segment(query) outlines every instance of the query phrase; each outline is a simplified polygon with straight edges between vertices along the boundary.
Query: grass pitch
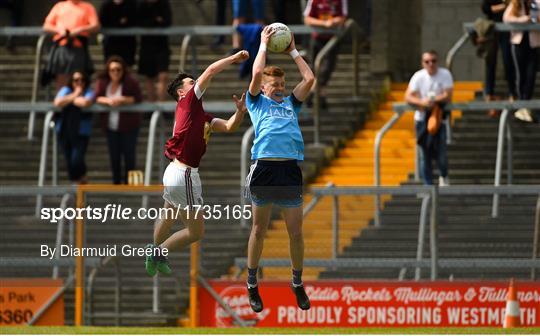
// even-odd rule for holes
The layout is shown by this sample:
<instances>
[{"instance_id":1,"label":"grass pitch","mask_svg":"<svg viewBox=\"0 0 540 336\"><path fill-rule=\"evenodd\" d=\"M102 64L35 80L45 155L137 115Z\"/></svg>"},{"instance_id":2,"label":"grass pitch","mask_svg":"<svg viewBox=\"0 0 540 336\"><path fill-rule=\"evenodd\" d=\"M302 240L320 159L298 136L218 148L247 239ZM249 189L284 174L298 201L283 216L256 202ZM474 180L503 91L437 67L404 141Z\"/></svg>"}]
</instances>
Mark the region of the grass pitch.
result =
<instances>
[{"instance_id":1,"label":"grass pitch","mask_svg":"<svg viewBox=\"0 0 540 336\"><path fill-rule=\"evenodd\" d=\"M222 334L226 335L235 334L293 334L297 335L306 334L540 334L540 328L517 328L513 329L491 328L210 328L154 327L53 327L6 327L2 326L0 329L0 334L99 334L103 335L110 334L145 334L149 335L156 334Z\"/></svg>"}]
</instances>

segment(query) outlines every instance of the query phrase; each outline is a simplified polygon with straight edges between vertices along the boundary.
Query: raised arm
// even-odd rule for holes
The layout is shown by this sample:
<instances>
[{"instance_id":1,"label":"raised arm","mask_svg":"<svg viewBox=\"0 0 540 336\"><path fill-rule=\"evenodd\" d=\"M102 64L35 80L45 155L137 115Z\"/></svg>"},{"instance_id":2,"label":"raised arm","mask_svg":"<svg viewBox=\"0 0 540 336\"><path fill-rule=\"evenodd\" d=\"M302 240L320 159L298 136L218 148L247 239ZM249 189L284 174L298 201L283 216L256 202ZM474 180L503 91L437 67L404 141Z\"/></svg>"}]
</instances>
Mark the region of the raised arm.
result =
<instances>
[{"instance_id":1,"label":"raised arm","mask_svg":"<svg viewBox=\"0 0 540 336\"><path fill-rule=\"evenodd\" d=\"M252 79L249 86L249 92L253 97L259 94L261 90L261 85L263 73L264 69L266 65L266 50L268 42L274 31L270 26L266 26L261 33L261 42L259 50L254 62L252 70Z\"/></svg>"},{"instance_id":2,"label":"raised arm","mask_svg":"<svg viewBox=\"0 0 540 336\"><path fill-rule=\"evenodd\" d=\"M299 54L295 46L295 41L294 36L291 32L292 38L291 44L287 50L286 50L293 58L300 72L302 77L302 81L294 88L293 93L296 98L300 101L304 101L308 96L313 85L315 81L314 75L311 69L304 59Z\"/></svg>"},{"instance_id":3,"label":"raised arm","mask_svg":"<svg viewBox=\"0 0 540 336\"><path fill-rule=\"evenodd\" d=\"M213 119L212 130L216 132L233 132L237 130L242 122L246 112L248 111L245 105L245 92L240 99L235 95L232 96L236 106L236 110L233 116L232 116L227 120L217 118Z\"/></svg>"},{"instance_id":4,"label":"raised arm","mask_svg":"<svg viewBox=\"0 0 540 336\"><path fill-rule=\"evenodd\" d=\"M213 77L225 69L230 65L243 62L249 58L249 54L246 50L242 50L233 55L219 60L213 63L209 66L206 69L202 74L197 80L198 87L199 87L202 93L209 85Z\"/></svg>"}]
</instances>

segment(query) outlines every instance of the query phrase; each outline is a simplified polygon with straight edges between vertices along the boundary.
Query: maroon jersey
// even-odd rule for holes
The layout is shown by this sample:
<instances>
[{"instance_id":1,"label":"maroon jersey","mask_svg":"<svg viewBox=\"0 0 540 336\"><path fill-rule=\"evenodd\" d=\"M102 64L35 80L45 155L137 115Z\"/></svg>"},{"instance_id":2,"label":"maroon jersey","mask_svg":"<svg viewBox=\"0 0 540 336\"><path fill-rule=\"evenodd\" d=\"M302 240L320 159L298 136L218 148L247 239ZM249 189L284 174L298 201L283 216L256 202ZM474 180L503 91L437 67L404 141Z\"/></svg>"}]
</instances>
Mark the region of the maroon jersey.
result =
<instances>
[{"instance_id":1,"label":"maroon jersey","mask_svg":"<svg viewBox=\"0 0 540 336\"><path fill-rule=\"evenodd\" d=\"M347 0L309 0L304 11L304 16L308 16L319 19L325 20L336 17L346 17L348 14L348 7ZM333 35L329 34L321 34L315 32L312 34L314 38L324 40L332 38Z\"/></svg>"},{"instance_id":2,"label":"maroon jersey","mask_svg":"<svg viewBox=\"0 0 540 336\"><path fill-rule=\"evenodd\" d=\"M206 146L209 133L210 124L214 117L204 111L202 104L202 94L201 99L197 98L195 91L196 84L188 92L185 96L178 101L175 113L175 120L173 134L171 138L165 143L165 156L172 160L176 159L187 165L195 168L199 166L200 161L206 150Z\"/></svg>"}]
</instances>

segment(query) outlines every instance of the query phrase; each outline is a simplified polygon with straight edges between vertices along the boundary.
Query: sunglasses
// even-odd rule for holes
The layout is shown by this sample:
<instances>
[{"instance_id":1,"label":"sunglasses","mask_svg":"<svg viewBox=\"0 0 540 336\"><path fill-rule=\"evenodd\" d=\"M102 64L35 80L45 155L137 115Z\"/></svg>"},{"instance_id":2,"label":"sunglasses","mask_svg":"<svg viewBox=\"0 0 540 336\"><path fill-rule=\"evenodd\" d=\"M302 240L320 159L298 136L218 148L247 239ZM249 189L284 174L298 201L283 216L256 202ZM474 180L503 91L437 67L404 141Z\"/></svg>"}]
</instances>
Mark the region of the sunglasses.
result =
<instances>
[{"instance_id":1,"label":"sunglasses","mask_svg":"<svg viewBox=\"0 0 540 336\"><path fill-rule=\"evenodd\" d=\"M424 60L423 63L426 64L435 64L437 63L437 59L427 59L429 60Z\"/></svg>"},{"instance_id":2,"label":"sunglasses","mask_svg":"<svg viewBox=\"0 0 540 336\"><path fill-rule=\"evenodd\" d=\"M73 78L73 82L82 82L85 80L83 78L79 77L75 78Z\"/></svg>"}]
</instances>

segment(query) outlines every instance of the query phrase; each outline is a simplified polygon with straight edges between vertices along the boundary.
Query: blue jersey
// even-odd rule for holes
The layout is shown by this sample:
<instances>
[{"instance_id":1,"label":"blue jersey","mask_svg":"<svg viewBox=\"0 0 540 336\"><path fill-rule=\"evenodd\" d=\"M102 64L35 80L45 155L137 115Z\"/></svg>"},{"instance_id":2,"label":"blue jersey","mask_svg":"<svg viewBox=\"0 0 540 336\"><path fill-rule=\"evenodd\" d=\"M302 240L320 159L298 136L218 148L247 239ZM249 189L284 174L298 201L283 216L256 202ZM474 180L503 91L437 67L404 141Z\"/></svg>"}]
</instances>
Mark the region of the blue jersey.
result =
<instances>
[{"instance_id":1,"label":"blue jersey","mask_svg":"<svg viewBox=\"0 0 540 336\"><path fill-rule=\"evenodd\" d=\"M304 144L298 121L298 116L302 103L292 94L279 103L261 93L256 96L252 96L248 90L247 94L246 105L255 130L255 138L252 150L252 159L255 160L265 158L282 158L300 160L304 160Z\"/></svg>"}]
</instances>

